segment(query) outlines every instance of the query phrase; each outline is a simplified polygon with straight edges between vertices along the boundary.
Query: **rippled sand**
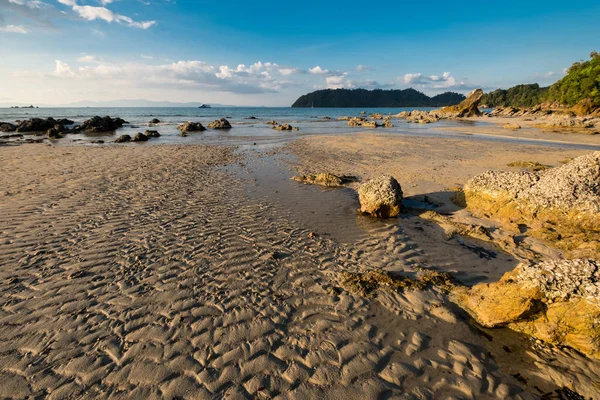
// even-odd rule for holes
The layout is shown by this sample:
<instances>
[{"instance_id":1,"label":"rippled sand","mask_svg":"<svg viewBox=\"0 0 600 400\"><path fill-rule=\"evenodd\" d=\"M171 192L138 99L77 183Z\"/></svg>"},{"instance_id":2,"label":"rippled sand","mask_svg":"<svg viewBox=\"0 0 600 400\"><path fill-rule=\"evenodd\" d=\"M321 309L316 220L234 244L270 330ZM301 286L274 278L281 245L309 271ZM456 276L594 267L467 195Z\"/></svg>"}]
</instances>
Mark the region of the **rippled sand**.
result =
<instances>
[{"instance_id":1,"label":"rippled sand","mask_svg":"<svg viewBox=\"0 0 600 400\"><path fill-rule=\"evenodd\" d=\"M534 398L565 385L589 397L599 394L600 366L573 351L534 346L528 339L507 330L481 331L437 288L412 292L382 291L373 299L346 292L337 280L341 271L360 272L376 268L411 274L420 268L460 269L464 261L486 267L477 271L498 274L516 264L516 258L498 251L495 259L486 260L459 243L447 243L438 227L409 214L394 223L366 223L359 235L338 237L339 231L328 227L336 218L319 217L322 224L291 209L287 199L270 196L276 189L248 176L261 160L268 164L278 149L268 154L213 146L143 146L55 147L40 144L0 148L0 379L0 397L183 398ZM501 160L474 153L483 149L448 139L429 143L422 138L397 138L403 142L381 142L374 137L357 135L340 144L332 138L309 138L297 144L298 164L309 162L315 168L335 167L362 177L381 172L397 175L410 194L426 193L459 183L478 169L499 166ZM546 150L532 154L530 149L515 147L506 159L525 154L553 161L582 151ZM310 199L339 202L345 215L352 212L352 196L334 194L320 198L318 189L309 189Z\"/></svg>"}]
</instances>

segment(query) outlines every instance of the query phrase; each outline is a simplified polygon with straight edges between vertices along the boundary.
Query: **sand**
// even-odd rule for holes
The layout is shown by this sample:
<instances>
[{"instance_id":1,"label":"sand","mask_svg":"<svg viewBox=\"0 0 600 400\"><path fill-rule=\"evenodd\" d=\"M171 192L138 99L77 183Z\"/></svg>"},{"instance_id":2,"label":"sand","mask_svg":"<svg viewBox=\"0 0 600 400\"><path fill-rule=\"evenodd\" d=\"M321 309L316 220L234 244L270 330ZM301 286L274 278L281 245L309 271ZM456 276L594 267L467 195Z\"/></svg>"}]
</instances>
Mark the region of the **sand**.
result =
<instances>
[{"instance_id":1,"label":"sand","mask_svg":"<svg viewBox=\"0 0 600 400\"><path fill-rule=\"evenodd\" d=\"M340 271L362 272L374 269L411 273L423 268L460 270L461 259L474 263L479 256L455 240L446 241L436 224L408 215L393 223L370 224L359 239L342 243L333 235L315 233L311 220L289 210L287 203L260 191L235 170L247 171L273 155L213 146L139 146L59 147L36 144L0 148L0 391L0 397L99 398L423 398L534 399L565 386L591 398L599 395L600 365L571 350L545 347L506 329L484 330L478 327L438 288L410 292L380 291L372 299L348 292L339 284ZM274 153L295 153L295 165L367 177L384 172L395 175L409 194L442 192L487 168L503 168L506 163L524 158L553 164L586 151L460 142L455 140L360 135L306 138ZM512 255L496 252L503 262L491 260L489 270L510 268L518 262ZM310 188L315 200L322 189Z\"/></svg>"}]
</instances>

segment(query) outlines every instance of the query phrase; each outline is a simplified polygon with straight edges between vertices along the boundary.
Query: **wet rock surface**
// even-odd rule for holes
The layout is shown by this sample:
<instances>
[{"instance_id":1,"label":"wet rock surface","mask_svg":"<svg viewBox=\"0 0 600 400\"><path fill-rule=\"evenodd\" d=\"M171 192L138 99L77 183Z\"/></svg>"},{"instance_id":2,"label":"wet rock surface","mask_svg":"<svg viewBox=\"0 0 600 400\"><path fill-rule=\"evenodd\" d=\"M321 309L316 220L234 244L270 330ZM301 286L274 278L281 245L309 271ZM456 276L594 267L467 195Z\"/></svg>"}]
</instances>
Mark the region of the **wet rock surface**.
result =
<instances>
[{"instance_id":1,"label":"wet rock surface","mask_svg":"<svg viewBox=\"0 0 600 400\"><path fill-rule=\"evenodd\" d=\"M208 126L208 128L213 129L231 129L232 127L228 120L224 118L222 118L211 122Z\"/></svg>"},{"instance_id":2,"label":"wet rock surface","mask_svg":"<svg viewBox=\"0 0 600 400\"><path fill-rule=\"evenodd\" d=\"M178 126L178 129L183 133L190 132L194 132L205 131L206 129L201 123L197 122L192 122L188 121Z\"/></svg>"},{"instance_id":3,"label":"wet rock surface","mask_svg":"<svg viewBox=\"0 0 600 400\"><path fill-rule=\"evenodd\" d=\"M113 118L109 116L102 117L96 116L83 122L81 129L87 132L94 133L106 132L110 132L122 127L122 125L128 122L120 118Z\"/></svg>"},{"instance_id":4,"label":"wet rock surface","mask_svg":"<svg viewBox=\"0 0 600 400\"><path fill-rule=\"evenodd\" d=\"M339 187L344 185L348 183L355 182L358 178L351 176L339 176L328 173L320 173L316 174L313 174L297 176L293 177L292 179L299 182L318 185L328 187Z\"/></svg>"}]
</instances>

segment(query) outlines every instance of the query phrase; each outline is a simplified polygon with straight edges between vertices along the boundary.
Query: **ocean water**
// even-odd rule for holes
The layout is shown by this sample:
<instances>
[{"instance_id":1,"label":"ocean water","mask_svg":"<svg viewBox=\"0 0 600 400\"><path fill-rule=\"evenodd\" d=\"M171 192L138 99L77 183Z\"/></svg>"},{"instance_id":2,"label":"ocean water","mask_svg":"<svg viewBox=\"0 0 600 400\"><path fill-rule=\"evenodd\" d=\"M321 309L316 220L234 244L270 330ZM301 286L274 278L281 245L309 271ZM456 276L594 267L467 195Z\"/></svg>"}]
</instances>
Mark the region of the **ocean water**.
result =
<instances>
[{"instance_id":1,"label":"ocean water","mask_svg":"<svg viewBox=\"0 0 600 400\"><path fill-rule=\"evenodd\" d=\"M10 122L37 117L69 118L79 124L96 115L122 118L129 123L114 132L98 134L81 133L67 135L64 139L56 140L55 144L65 145L74 144L87 144L95 140L103 140L107 143L113 142L116 137L123 134L134 135L147 129L158 130L162 137L149 140L143 145L166 144L187 144L208 143L242 145L267 144L277 145L303 136L320 135L350 134L372 130L377 133L432 137L453 137L467 140L514 141L525 143L529 141L520 139L507 139L463 134L449 131L444 131L443 127L455 127L461 124L473 126L484 126L490 124L484 121L443 121L433 124L417 124L398 119L393 120L394 128L361 128L349 127L346 121L336 121L341 116L360 116L363 110L368 115L372 113L391 115L404 111L410 111L416 108L294 108L240 107L203 109L199 108L140 108L127 107L123 108L0 108L0 122ZM193 132L184 137L180 136L177 126L186 121L200 122L206 127L210 122L223 117L228 119L234 128L227 130L207 130L203 132ZM271 119L283 124L287 123L299 128L299 131L277 131L265 123ZM162 122L152 125L148 122L156 117ZM422 110L430 110L434 108L418 108Z\"/></svg>"}]
</instances>

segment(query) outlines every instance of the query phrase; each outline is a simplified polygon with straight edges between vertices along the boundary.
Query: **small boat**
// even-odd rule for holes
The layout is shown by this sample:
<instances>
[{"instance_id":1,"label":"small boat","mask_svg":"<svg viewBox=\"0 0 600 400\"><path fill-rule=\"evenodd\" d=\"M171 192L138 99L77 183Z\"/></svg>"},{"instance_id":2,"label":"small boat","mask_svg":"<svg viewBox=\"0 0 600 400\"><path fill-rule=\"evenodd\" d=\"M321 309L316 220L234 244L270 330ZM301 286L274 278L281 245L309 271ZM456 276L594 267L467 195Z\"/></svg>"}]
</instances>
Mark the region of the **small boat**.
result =
<instances>
[{"instance_id":1,"label":"small boat","mask_svg":"<svg viewBox=\"0 0 600 400\"><path fill-rule=\"evenodd\" d=\"M210 108L212 107L208 104L203 104L198 107L200 108Z\"/></svg>"}]
</instances>

